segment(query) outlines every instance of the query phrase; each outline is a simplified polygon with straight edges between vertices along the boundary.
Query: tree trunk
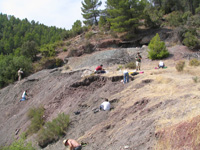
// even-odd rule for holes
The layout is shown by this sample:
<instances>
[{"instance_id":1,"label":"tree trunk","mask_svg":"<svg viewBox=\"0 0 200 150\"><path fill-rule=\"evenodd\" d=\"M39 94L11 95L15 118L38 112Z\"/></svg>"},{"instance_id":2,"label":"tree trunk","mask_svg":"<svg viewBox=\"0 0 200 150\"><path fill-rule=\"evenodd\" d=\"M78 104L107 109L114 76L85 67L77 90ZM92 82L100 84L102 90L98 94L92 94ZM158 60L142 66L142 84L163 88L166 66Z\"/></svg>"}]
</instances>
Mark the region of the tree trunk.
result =
<instances>
[{"instance_id":1,"label":"tree trunk","mask_svg":"<svg viewBox=\"0 0 200 150\"><path fill-rule=\"evenodd\" d=\"M193 4L193 0L188 0L189 9L192 14L193 14L194 16L195 12Z\"/></svg>"}]
</instances>

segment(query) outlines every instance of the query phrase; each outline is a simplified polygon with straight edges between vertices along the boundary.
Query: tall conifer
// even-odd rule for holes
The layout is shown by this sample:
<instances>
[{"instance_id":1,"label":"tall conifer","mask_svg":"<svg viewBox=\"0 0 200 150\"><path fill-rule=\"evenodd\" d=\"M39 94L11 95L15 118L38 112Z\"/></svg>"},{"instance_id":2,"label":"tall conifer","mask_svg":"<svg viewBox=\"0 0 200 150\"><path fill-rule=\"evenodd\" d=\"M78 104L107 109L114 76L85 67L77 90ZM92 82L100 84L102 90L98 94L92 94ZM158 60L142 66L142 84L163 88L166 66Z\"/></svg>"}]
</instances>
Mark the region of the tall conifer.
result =
<instances>
[{"instance_id":1,"label":"tall conifer","mask_svg":"<svg viewBox=\"0 0 200 150\"><path fill-rule=\"evenodd\" d=\"M111 24L111 29L112 29L119 32L130 31L135 31L135 30L139 25L139 18L140 20L143 13L143 10L145 6L145 0L107 0L107 10L110 16L110 18L108 18L108 20Z\"/></svg>"},{"instance_id":2,"label":"tall conifer","mask_svg":"<svg viewBox=\"0 0 200 150\"><path fill-rule=\"evenodd\" d=\"M98 18L100 14L100 10L98 10L98 7L101 6L102 2L98 0L84 0L83 2L82 0L82 5L81 9L82 11L82 15L85 20L86 21L83 21L85 25L93 25L93 24L97 25L98 23Z\"/></svg>"}]
</instances>

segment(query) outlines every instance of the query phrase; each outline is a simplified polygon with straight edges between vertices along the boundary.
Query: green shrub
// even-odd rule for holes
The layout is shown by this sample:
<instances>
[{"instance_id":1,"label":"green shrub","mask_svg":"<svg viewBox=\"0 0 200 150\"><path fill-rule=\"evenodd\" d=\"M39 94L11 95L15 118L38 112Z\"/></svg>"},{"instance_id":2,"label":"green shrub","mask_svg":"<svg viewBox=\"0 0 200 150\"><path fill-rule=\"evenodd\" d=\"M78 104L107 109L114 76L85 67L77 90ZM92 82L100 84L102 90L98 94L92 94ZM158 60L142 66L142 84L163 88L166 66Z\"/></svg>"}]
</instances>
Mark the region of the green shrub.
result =
<instances>
[{"instance_id":1,"label":"green shrub","mask_svg":"<svg viewBox=\"0 0 200 150\"><path fill-rule=\"evenodd\" d=\"M71 42L69 40L66 44L66 46L70 46L71 44Z\"/></svg>"},{"instance_id":2,"label":"green shrub","mask_svg":"<svg viewBox=\"0 0 200 150\"><path fill-rule=\"evenodd\" d=\"M199 66L200 64L200 63L197 59L193 58L195 59L191 59L189 62L189 65L192 66Z\"/></svg>"},{"instance_id":3,"label":"green shrub","mask_svg":"<svg viewBox=\"0 0 200 150\"><path fill-rule=\"evenodd\" d=\"M171 26L175 27L180 26L183 22L182 13L178 11L174 11L170 14L169 15L167 18L168 24Z\"/></svg>"},{"instance_id":4,"label":"green shrub","mask_svg":"<svg viewBox=\"0 0 200 150\"><path fill-rule=\"evenodd\" d=\"M175 67L178 72L184 71L183 70L185 66L185 61L182 60L178 62Z\"/></svg>"},{"instance_id":5,"label":"green shrub","mask_svg":"<svg viewBox=\"0 0 200 150\"><path fill-rule=\"evenodd\" d=\"M59 58L56 58L56 67L58 67L62 66L63 62L63 60Z\"/></svg>"},{"instance_id":6,"label":"green shrub","mask_svg":"<svg viewBox=\"0 0 200 150\"><path fill-rule=\"evenodd\" d=\"M63 48L63 51L66 52L67 50L67 48Z\"/></svg>"},{"instance_id":7,"label":"green shrub","mask_svg":"<svg viewBox=\"0 0 200 150\"><path fill-rule=\"evenodd\" d=\"M44 118L43 120L44 111L44 107L40 107L36 108L32 108L29 110L27 115L30 120L31 118L31 123L29 127L28 128L27 132L25 133L28 135L30 135L37 132L41 129L44 124Z\"/></svg>"},{"instance_id":8,"label":"green shrub","mask_svg":"<svg viewBox=\"0 0 200 150\"><path fill-rule=\"evenodd\" d=\"M184 13L182 17L182 18L185 24L188 20L192 15L193 14L189 11L188 11Z\"/></svg>"},{"instance_id":9,"label":"green shrub","mask_svg":"<svg viewBox=\"0 0 200 150\"><path fill-rule=\"evenodd\" d=\"M157 59L161 59L165 58L169 56L169 53L166 47L164 42L160 40L160 38L157 32L156 36L153 37L148 46L149 50L148 53L148 57L153 60Z\"/></svg>"},{"instance_id":10,"label":"green shrub","mask_svg":"<svg viewBox=\"0 0 200 150\"><path fill-rule=\"evenodd\" d=\"M130 62L126 64L125 63L125 68L131 69L135 69L136 67L136 66L135 62Z\"/></svg>"},{"instance_id":11,"label":"green shrub","mask_svg":"<svg viewBox=\"0 0 200 150\"><path fill-rule=\"evenodd\" d=\"M196 46L197 48L197 46L199 43L198 38L191 32L186 32L184 35L184 37L183 44L188 47L192 49L194 49Z\"/></svg>"},{"instance_id":12,"label":"green shrub","mask_svg":"<svg viewBox=\"0 0 200 150\"><path fill-rule=\"evenodd\" d=\"M0 147L0 150L36 150L32 145L32 143L30 142L26 142L25 140L25 136L23 137L19 137L21 138L15 141L9 146Z\"/></svg>"},{"instance_id":13,"label":"green shrub","mask_svg":"<svg viewBox=\"0 0 200 150\"><path fill-rule=\"evenodd\" d=\"M65 131L67 128L69 124L69 115L64 115L66 114L62 113L60 114L59 114L57 118L53 119L51 122L47 122L44 126L39 132L37 138L38 143L40 147L44 148L45 147L49 144L58 140L61 136L65 135Z\"/></svg>"},{"instance_id":14,"label":"green shrub","mask_svg":"<svg viewBox=\"0 0 200 150\"><path fill-rule=\"evenodd\" d=\"M55 49L57 46L53 44L46 44L48 45L43 45L40 49L40 51L44 57L50 57L55 56L56 52Z\"/></svg>"},{"instance_id":15,"label":"green shrub","mask_svg":"<svg viewBox=\"0 0 200 150\"><path fill-rule=\"evenodd\" d=\"M91 32L87 32L85 35L86 40L87 39L90 39L94 34Z\"/></svg>"}]
</instances>

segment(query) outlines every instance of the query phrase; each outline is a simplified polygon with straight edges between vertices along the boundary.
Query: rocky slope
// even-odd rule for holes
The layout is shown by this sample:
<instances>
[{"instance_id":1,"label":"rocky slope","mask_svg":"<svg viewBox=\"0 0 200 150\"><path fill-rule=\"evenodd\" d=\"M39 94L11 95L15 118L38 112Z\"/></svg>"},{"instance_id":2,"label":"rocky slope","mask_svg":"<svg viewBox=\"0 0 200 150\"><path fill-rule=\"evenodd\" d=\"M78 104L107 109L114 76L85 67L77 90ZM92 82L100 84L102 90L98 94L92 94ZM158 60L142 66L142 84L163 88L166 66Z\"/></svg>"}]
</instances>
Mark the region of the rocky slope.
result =
<instances>
[{"instance_id":1,"label":"rocky slope","mask_svg":"<svg viewBox=\"0 0 200 150\"><path fill-rule=\"evenodd\" d=\"M109 48L109 50L99 51L79 57L68 58L67 64L70 69L66 70L65 66L61 68L47 70L43 70L28 77L5 88L0 90L0 145L10 144L14 138L18 138L21 133L25 131L30 123L27 117L27 111L31 108L43 105L45 109L45 120L48 121L56 117L58 114L63 112L70 115L70 124L65 137L61 138L58 142L48 145L44 150L64 150L62 142L63 138L73 138L81 142L88 143L83 149L92 150L121 150L125 149L134 150L152 150L157 149L161 150L166 149L172 150L193 149L199 149L200 142L199 135L200 96L199 92L200 88L199 82L194 82L193 77L199 77L200 72L198 67L189 67L186 58L195 56L195 52L189 51L186 47L177 45L168 48L171 54L170 58L164 60L168 69L154 69L157 65L158 61L150 61L147 57L147 47L139 48ZM135 55L139 50L143 56L142 65L142 69L145 73L136 75L133 80L126 84L121 84L122 75L122 71L116 71L119 65L134 60ZM108 72L103 75L99 75L82 77L84 70L93 70L98 64L103 64ZM106 98L110 101L113 108L110 112L100 112L94 113L92 110L100 105ZM185 70L181 73L177 72L174 65L181 59L185 59L187 64ZM27 88L29 96L28 101L19 102L22 93ZM34 136L27 138L31 140L37 149L41 149L35 141ZM15 135L15 129L19 129L19 133ZM75 111L80 111L79 115L74 114Z\"/></svg>"}]
</instances>

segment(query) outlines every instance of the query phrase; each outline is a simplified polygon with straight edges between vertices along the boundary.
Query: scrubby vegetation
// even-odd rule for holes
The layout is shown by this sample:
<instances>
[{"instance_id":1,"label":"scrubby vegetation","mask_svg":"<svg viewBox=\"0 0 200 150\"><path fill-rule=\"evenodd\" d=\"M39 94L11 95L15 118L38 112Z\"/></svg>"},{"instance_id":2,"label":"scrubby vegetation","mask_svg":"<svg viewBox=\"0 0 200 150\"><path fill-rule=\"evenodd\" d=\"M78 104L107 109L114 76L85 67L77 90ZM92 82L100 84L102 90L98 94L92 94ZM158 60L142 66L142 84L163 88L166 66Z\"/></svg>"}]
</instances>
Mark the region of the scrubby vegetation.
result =
<instances>
[{"instance_id":1,"label":"scrubby vegetation","mask_svg":"<svg viewBox=\"0 0 200 150\"><path fill-rule=\"evenodd\" d=\"M37 139L39 146L44 147L45 147L50 143L57 141L61 136L65 135L65 131L67 128L69 124L69 115L64 115L66 114L62 113L60 114L59 114L57 118L54 119L50 122L45 123L44 127L40 130L38 134Z\"/></svg>"},{"instance_id":2,"label":"scrubby vegetation","mask_svg":"<svg viewBox=\"0 0 200 150\"><path fill-rule=\"evenodd\" d=\"M136 66L135 62L130 62L126 64L125 63L125 68L131 69L135 69L136 67Z\"/></svg>"},{"instance_id":3,"label":"scrubby vegetation","mask_svg":"<svg viewBox=\"0 0 200 150\"><path fill-rule=\"evenodd\" d=\"M189 65L192 66L199 66L200 65L200 61L194 58L195 59L191 59L189 62Z\"/></svg>"},{"instance_id":4,"label":"scrubby vegetation","mask_svg":"<svg viewBox=\"0 0 200 150\"><path fill-rule=\"evenodd\" d=\"M158 34L157 33L155 37L153 37L148 46L149 47L148 56L149 58L153 60L157 59L161 59L165 58L169 56L169 53L166 47L164 42L160 40L160 38Z\"/></svg>"},{"instance_id":5,"label":"scrubby vegetation","mask_svg":"<svg viewBox=\"0 0 200 150\"><path fill-rule=\"evenodd\" d=\"M184 70L185 65L185 61L182 60L178 62L175 67L178 72L180 72Z\"/></svg>"},{"instance_id":6,"label":"scrubby vegetation","mask_svg":"<svg viewBox=\"0 0 200 150\"><path fill-rule=\"evenodd\" d=\"M32 143L30 142L26 142L25 140L25 136L21 135L23 136L19 137L21 138L15 141L9 146L0 147L0 150L36 150L32 145Z\"/></svg>"},{"instance_id":7,"label":"scrubby vegetation","mask_svg":"<svg viewBox=\"0 0 200 150\"><path fill-rule=\"evenodd\" d=\"M64 113L58 114L57 118L54 119L50 122L45 122L44 117L45 110L43 106L41 106L39 107L30 109L27 114L28 117L31 121L31 123L26 132L25 135L28 136L34 133L37 133L37 139L39 146L44 147L48 145L50 143L57 141L61 136L65 135L66 130L69 124L69 115L65 115Z\"/></svg>"},{"instance_id":8,"label":"scrubby vegetation","mask_svg":"<svg viewBox=\"0 0 200 150\"><path fill-rule=\"evenodd\" d=\"M42 106L38 108L33 108L29 110L27 115L28 117L31 121L30 127L29 125L27 132L26 130L26 135L30 135L34 133L36 133L41 129L44 124L44 119L43 117L44 113L44 109Z\"/></svg>"},{"instance_id":9,"label":"scrubby vegetation","mask_svg":"<svg viewBox=\"0 0 200 150\"><path fill-rule=\"evenodd\" d=\"M63 60L58 58L52 57L45 57L43 58L39 61L38 62L33 64L33 68L34 72L41 71L39 70L46 69L51 69L53 68L62 66L63 62Z\"/></svg>"}]
</instances>

